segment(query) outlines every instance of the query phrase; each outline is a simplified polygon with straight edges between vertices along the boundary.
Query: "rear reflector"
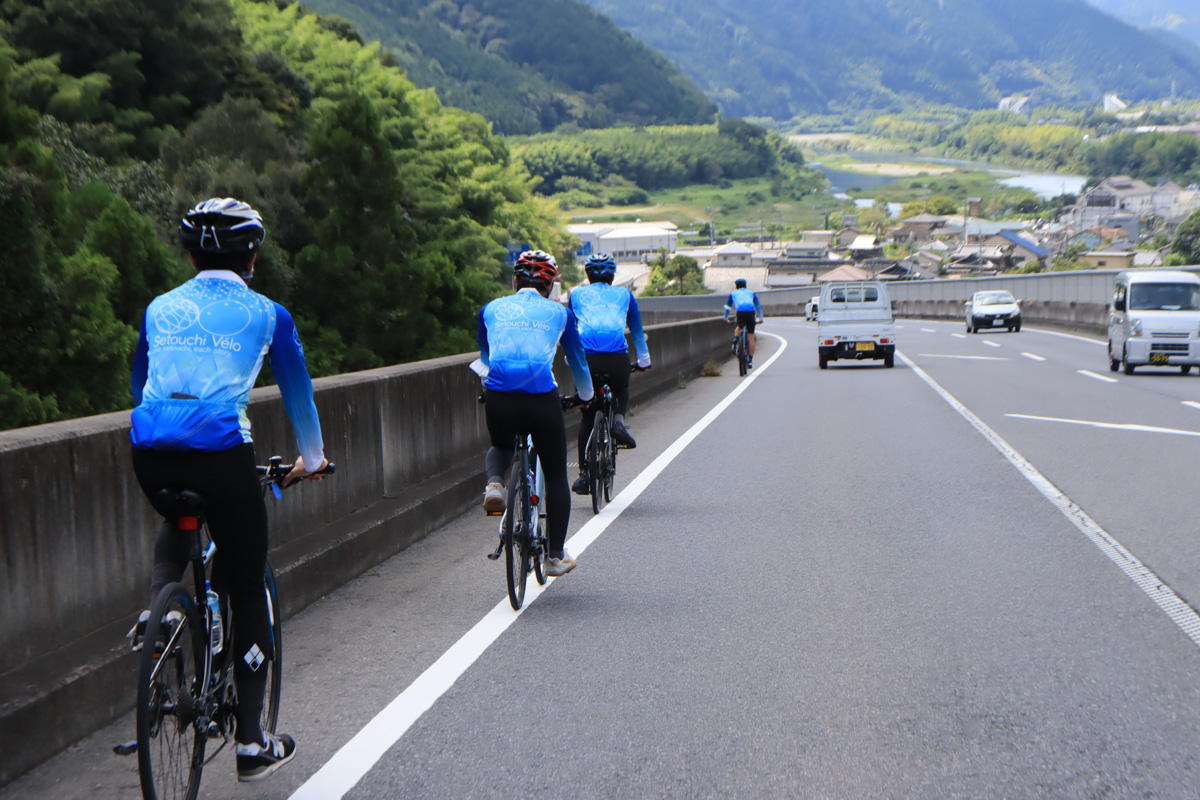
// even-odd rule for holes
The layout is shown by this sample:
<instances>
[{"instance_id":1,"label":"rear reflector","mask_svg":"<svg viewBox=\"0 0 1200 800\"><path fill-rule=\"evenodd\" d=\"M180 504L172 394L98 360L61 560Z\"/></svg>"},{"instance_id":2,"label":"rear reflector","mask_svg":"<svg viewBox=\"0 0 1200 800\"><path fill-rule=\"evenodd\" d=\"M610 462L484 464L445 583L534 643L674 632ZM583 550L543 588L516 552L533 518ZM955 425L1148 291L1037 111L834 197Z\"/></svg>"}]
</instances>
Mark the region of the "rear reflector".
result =
<instances>
[{"instance_id":1,"label":"rear reflector","mask_svg":"<svg viewBox=\"0 0 1200 800\"><path fill-rule=\"evenodd\" d=\"M193 516L179 517L179 528L182 530L198 530L198 518Z\"/></svg>"}]
</instances>

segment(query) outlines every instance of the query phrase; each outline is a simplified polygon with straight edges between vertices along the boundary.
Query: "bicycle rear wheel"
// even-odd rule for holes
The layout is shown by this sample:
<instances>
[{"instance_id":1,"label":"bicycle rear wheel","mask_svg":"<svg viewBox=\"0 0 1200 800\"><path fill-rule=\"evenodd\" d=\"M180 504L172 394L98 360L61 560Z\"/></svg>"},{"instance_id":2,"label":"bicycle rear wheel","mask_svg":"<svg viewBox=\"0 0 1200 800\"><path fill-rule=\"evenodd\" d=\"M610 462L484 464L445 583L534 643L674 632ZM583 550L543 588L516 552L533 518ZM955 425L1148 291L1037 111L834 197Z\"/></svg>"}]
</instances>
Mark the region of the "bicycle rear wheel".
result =
<instances>
[{"instance_id":1,"label":"bicycle rear wheel","mask_svg":"<svg viewBox=\"0 0 1200 800\"><path fill-rule=\"evenodd\" d=\"M601 443L601 437L607 433L607 419L605 415L597 412L592 434L589 439L586 453L589 484L589 490L593 512L597 515L606 504L604 493L604 468L603 447Z\"/></svg>"},{"instance_id":2,"label":"bicycle rear wheel","mask_svg":"<svg viewBox=\"0 0 1200 800\"><path fill-rule=\"evenodd\" d=\"M282 621L273 569L268 562L265 572L265 582L274 656L268 664L267 681L261 724L264 731L274 733L277 727L281 692L282 664Z\"/></svg>"},{"instance_id":3,"label":"bicycle rear wheel","mask_svg":"<svg viewBox=\"0 0 1200 800\"><path fill-rule=\"evenodd\" d=\"M152 604L144 640L137 695L136 717L139 772L144 800L194 800L198 793L204 759L206 735L196 723L205 706L205 688L202 684L209 650L208 631L204 613L196 604L189 589L181 583L173 583L163 588Z\"/></svg>"},{"instance_id":4,"label":"bicycle rear wheel","mask_svg":"<svg viewBox=\"0 0 1200 800\"><path fill-rule=\"evenodd\" d=\"M530 568L530 524L531 500L526 476L522 475L523 464L519 461L513 465L508 486L508 503L505 521L505 543L506 579L510 604L515 611L522 608L528 572Z\"/></svg>"},{"instance_id":5,"label":"bicycle rear wheel","mask_svg":"<svg viewBox=\"0 0 1200 800\"><path fill-rule=\"evenodd\" d=\"M603 489L606 502L611 502L615 493L614 484L616 471L618 446L611 433L611 424L606 427L604 454L605 465Z\"/></svg>"},{"instance_id":6,"label":"bicycle rear wheel","mask_svg":"<svg viewBox=\"0 0 1200 800\"><path fill-rule=\"evenodd\" d=\"M739 368L739 375L743 377L747 375L748 371L748 347L745 330L738 336L737 351L737 356Z\"/></svg>"}]
</instances>

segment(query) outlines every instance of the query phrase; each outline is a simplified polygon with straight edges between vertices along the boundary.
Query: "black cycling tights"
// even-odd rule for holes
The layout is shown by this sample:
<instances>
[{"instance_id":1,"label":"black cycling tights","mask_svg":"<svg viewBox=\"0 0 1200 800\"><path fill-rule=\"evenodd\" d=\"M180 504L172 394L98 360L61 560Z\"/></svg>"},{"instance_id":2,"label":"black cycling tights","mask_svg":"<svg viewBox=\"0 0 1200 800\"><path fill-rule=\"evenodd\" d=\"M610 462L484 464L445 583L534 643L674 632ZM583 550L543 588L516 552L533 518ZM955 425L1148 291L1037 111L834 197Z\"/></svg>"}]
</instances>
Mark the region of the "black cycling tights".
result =
<instances>
[{"instance_id":1,"label":"black cycling tights","mask_svg":"<svg viewBox=\"0 0 1200 800\"><path fill-rule=\"evenodd\" d=\"M188 489L205 496L208 528L217 550L212 572L213 586L229 598L234 624L233 635L234 676L239 696L237 738L241 743L262 742L260 720L267 674L265 659L274 658L264 580L268 539L268 519L257 473L254 445L246 443L222 452L195 451L171 452L133 448L133 468L144 493L151 499L162 489ZM182 580L188 557L188 541L169 525L163 526L155 546L155 564L151 581L151 601L167 583ZM255 647L263 656L254 657Z\"/></svg>"},{"instance_id":2,"label":"black cycling tights","mask_svg":"<svg viewBox=\"0 0 1200 800\"><path fill-rule=\"evenodd\" d=\"M485 393L486 422L493 445L486 458L488 481L505 481L513 458L513 448L518 432L530 433L544 472L547 515L547 534L549 554L561 559L569 520L571 499L566 467L567 461L565 425L558 391L541 394L506 393L489 390Z\"/></svg>"},{"instance_id":3,"label":"black cycling tights","mask_svg":"<svg viewBox=\"0 0 1200 800\"><path fill-rule=\"evenodd\" d=\"M632 369L627 351L616 353L594 353L588 352L586 356L594 387L598 394L602 383L601 378L605 377L613 395L615 412L623 416L628 411L630 374ZM593 428L596 412L596 406L582 410L582 420L577 441L581 473L586 462L585 453L587 442Z\"/></svg>"}]
</instances>

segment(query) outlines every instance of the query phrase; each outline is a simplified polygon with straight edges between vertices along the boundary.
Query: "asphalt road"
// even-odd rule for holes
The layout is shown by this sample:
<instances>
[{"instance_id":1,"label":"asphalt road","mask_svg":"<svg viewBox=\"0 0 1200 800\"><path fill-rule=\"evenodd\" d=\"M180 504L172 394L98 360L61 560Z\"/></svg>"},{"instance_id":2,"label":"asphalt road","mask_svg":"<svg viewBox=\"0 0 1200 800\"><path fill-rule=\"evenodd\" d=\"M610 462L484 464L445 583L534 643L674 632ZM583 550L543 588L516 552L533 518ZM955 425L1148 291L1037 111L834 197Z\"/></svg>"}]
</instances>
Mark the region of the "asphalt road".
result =
<instances>
[{"instance_id":1,"label":"asphalt road","mask_svg":"<svg viewBox=\"0 0 1200 800\"><path fill-rule=\"evenodd\" d=\"M761 337L757 370L744 381L729 364L721 378L699 379L630 418L640 448L621 454L618 502L594 520L585 498L576 498L572 521L579 566L515 614L506 608L502 567L486 560L496 524L473 512L306 610L286 625L283 725L301 744L297 759L264 784L238 787L227 751L206 768L201 797L346 798L1103 798L1200 796L1200 648L1200 625L1185 600L1200 597L1200 559L1193 501L1200 413L1200 378L1168 369L1109 374L1102 342L1031 329L967 336L963 324L902 321L895 369L877 362L817 364L814 324L773 318L762 328L787 342ZM111 744L133 736L131 717L81 743L0 792L2 799L138 797L135 761L110 755Z\"/></svg>"}]
</instances>

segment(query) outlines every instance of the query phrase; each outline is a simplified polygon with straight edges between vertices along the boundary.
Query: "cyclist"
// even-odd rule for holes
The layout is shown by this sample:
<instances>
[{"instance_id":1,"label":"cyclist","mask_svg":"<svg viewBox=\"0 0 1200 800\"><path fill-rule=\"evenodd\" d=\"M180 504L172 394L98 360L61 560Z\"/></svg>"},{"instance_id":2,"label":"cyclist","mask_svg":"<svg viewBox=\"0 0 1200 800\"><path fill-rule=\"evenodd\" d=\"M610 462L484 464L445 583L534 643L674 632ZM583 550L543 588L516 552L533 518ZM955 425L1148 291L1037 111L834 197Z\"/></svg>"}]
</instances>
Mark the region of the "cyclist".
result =
<instances>
[{"instance_id":1,"label":"cyclist","mask_svg":"<svg viewBox=\"0 0 1200 800\"><path fill-rule=\"evenodd\" d=\"M755 349L755 326L763 322L762 307L756 293L747 288L747 282L745 278L736 278L735 283L735 289L729 296L724 307L724 318L726 322L730 322L730 312L736 312L736 328L733 342L736 350L737 338L743 328L746 330L748 343L748 368L752 369L752 362Z\"/></svg>"},{"instance_id":2,"label":"cyclist","mask_svg":"<svg viewBox=\"0 0 1200 800\"><path fill-rule=\"evenodd\" d=\"M591 401L593 390L573 311L547 298L558 271L554 257L540 250L522 252L514 268L514 295L493 300L479 311L478 336L481 360L488 368L485 386L485 414L492 445L485 458L487 481L483 504L486 511L494 513L505 510L504 477L512 461L515 438L519 431L530 434L545 475L548 549L545 574L556 577L566 574L576 565L564 546L570 511L565 424L552 366L561 339L581 402Z\"/></svg>"},{"instance_id":3,"label":"cyclist","mask_svg":"<svg viewBox=\"0 0 1200 800\"><path fill-rule=\"evenodd\" d=\"M607 374L616 409L612 430L614 440L629 448L636 448L636 442L623 423L628 409L630 365L625 334L626 326L630 330L637 354L638 370L650 369L651 363L637 303L630 289L611 286L617 266L611 255L597 252L584 263L589 285L572 289L568 302L578 322L579 330L594 388L600 385L600 376ZM587 442L593 428L597 408L590 407L583 411L578 437L580 475L571 488L578 494L587 494L589 490L585 453Z\"/></svg>"},{"instance_id":4,"label":"cyclist","mask_svg":"<svg viewBox=\"0 0 1200 800\"><path fill-rule=\"evenodd\" d=\"M218 551L211 579L229 599L233 617L234 680L237 692L236 758L238 781L261 781L293 757L296 745L291 736L263 732L260 721L268 670L261 668L273 655L264 577L268 545L268 523L246 411L249 393L267 355L301 452L286 480L287 484L304 477L321 480L316 471L326 466L320 428L301 343L290 314L281 306L247 288L265 232L260 214L247 204L231 198L214 198L198 204L182 218L178 234L197 271L196 277L151 302L145 312L133 365L132 462L140 486L151 501L163 488L195 490L206 498L209 530ZM181 580L188 556L186 542L165 524L156 544L150 599L169 583ZM148 615L144 611L131 634L135 649L140 649Z\"/></svg>"}]
</instances>

